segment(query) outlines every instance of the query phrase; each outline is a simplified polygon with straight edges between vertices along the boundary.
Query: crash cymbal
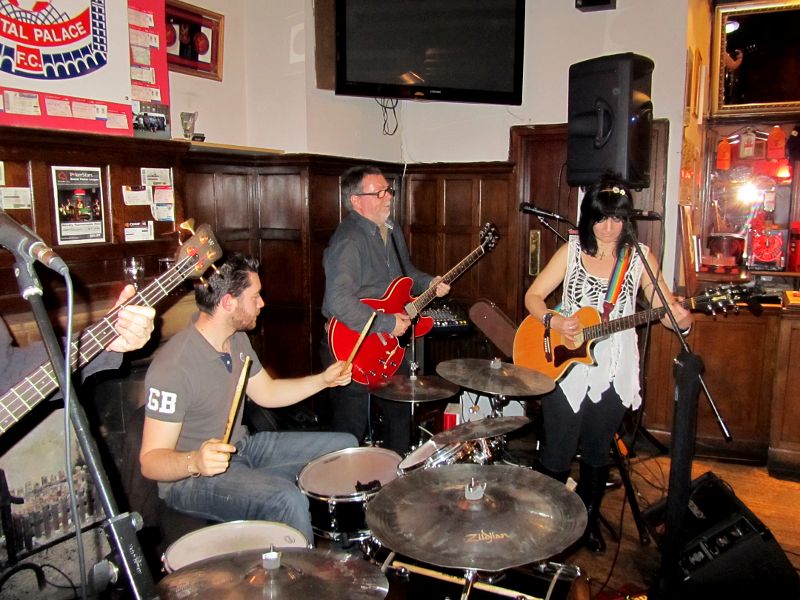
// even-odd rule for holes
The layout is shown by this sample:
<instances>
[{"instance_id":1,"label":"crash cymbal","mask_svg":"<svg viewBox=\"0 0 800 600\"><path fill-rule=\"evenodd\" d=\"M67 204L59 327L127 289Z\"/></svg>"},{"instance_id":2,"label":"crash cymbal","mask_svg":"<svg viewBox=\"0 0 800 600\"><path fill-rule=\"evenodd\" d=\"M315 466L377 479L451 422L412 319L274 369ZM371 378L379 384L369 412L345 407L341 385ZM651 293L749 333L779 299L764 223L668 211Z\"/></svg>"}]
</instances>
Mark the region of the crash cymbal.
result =
<instances>
[{"instance_id":1,"label":"crash cymbal","mask_svg":"<svg viewBox=\"0 0 800 600\"><path fill-rule=\"evenodd\" d=\"M533 370L497 360L491 360L467 358L465 359L453 359L442 362L436 368L437 373L449 381L463 387L489 394L507 396L528 396L545 394L555 389L555 382L545 375Z\"/></svg>"},{"instance_id":2,"label":"crash cymbal","mask_svg":"<svg viewBox=\"0 0 800 600\"><path fill-rule=\"evenodd\" d=\"M496 572L551 557L568 547L582 535L587 521L586 509L579 497L562 483L527 468L504 465L453 464L409 473L392 481L381 489L366 506L367 524L374 535L387 549L439 567Z\"/></svg>"},{"instance_id":3,"label":"crash cymbal","mask_svg":"<svg viewBox=\"0 0 800 600\"><path fill-rule=\"evenodd\" d=\"M529 418L522 416L485 418L464 423L453 428L436 434L430 439L439 446L444 446L449 444L499 436L515 430L530 422Z\"/></svg>"},{"instance_id":4,"label":"crash cymbal","mask_svg":"<svg viewBox=\"0 0 800 600\"><path fill-rule=\"evenodd\" d=\"M280 550L278 561L265 561L262 557L269 549L244 551L207 559L192 564L166 576L156 585L160 600L208 599L219 600L269 599L274 600L309 600L315 598L330 600L363 600L384 599L388 591L388 581L378 566L355 554L351 555L340 551L285 548Z\"/></svg>"},{"instance_id":5,"label":"crash cymbal","mask_svg":"<svg viewBox=\"0 0 800 600\"><path fill-rule=\"evenodd\" d=\"M459 387L437 376L417 376L414 380L408 376L395 375L386 385L372 390L372 393L378 397L394 401L407 402L421 402L434 401L452 397L459 392Z\"/></svg>"}]
</instances>

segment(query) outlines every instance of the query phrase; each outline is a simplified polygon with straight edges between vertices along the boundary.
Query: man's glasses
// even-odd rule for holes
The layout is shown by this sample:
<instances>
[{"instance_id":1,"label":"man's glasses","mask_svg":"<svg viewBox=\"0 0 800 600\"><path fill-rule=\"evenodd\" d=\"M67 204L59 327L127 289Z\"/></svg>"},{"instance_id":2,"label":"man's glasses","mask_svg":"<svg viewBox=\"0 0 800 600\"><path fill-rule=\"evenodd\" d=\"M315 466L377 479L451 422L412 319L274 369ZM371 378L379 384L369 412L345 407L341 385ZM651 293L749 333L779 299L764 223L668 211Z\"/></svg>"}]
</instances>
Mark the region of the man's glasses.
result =
<instances>
[{"instance_id":1,"label":"man's glasses","mask_svg":"<svg viewBox=\"0 0 800 600\"><path fill-rule=\"evenodd\" d=\"M395 192L394 188L390 186L384 189L374 192L367 192L357 193L353 195L360 196L374 196L380 199L384 199L388 195L394 196Z\"/></svg>"}]
</instances>

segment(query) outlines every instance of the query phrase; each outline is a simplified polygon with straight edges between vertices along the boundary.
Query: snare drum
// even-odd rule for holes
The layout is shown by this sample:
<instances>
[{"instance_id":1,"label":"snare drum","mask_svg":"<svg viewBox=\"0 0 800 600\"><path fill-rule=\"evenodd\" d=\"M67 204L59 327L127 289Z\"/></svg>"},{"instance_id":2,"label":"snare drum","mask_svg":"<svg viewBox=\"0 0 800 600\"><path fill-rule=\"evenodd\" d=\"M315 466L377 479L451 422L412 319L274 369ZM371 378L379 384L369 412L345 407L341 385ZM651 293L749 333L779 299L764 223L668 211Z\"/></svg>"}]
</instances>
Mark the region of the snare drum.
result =
<instances>
[{"instance_id":1,"label":"snare drum","mask_svg":"<svg viewBox=\"0 0 800 600\"><path fill-rule=\"evenodd\" d=\"M478 439L465 442L456 442L442 446L439 446L430 439L408 455L398 466L398 474L403 475L419 469L424 469L459 463L492 464L498 447L494 439Z\"/></svg>"},{"instance_id":2,"label":"snare drum","mask_svg":"<svg viewBox=\"0 0 800 600\"><path fill-rule=\"evenodd\" d=\"M321 537L336 540L363 540L371 534L366 524L365 503L378 492L381 487L395 478L401 458L397 453L384 448L364 447L340 450L320 457L307 464L298 475L298 487L308 497L313 531ZM375 481L374 487L359 491L357 485L367 485Z\"/></svg>"},{"instance_id":3,"label":"snare drum","mask_svg":"<svg viewBox=\"0 0 800 600\"><path fill-rule=\"evenodd\" d=\"M271 546L278 548L308 548L308 542L304 535L293 527L278 522L251 520L242 520L212 525L186 534L168 547L162 558L164 570L169 573L204 559L242 551L267 549Z\"/></svg>"}]
</instances>

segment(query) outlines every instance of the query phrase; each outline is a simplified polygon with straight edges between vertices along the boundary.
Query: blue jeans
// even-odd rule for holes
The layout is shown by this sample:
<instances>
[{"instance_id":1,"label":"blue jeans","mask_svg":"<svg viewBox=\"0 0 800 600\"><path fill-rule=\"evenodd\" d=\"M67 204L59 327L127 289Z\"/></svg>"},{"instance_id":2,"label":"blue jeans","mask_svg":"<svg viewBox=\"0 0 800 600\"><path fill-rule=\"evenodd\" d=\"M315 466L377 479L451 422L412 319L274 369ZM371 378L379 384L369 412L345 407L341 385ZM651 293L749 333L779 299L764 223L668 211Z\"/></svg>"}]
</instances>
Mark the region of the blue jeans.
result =
<instances>
[{"instance_id":1,"label":"blue jeans","mask_svg":"<svg viewBox=\"0 0 800 600\"><path fill-rule=\"evenodd\" d=\"M312 460L328 453L357 445L356 439L351 434L326 432L259 432L238 441L227 472L211 477L191 477L172 483L164 496L165 502L174 509L197 517L224 522L239 520L263 520L280 522L298 529L313 545L313 536L307 498L296 485L296 478L302 468Z\"/></svg>"}]
</instances>

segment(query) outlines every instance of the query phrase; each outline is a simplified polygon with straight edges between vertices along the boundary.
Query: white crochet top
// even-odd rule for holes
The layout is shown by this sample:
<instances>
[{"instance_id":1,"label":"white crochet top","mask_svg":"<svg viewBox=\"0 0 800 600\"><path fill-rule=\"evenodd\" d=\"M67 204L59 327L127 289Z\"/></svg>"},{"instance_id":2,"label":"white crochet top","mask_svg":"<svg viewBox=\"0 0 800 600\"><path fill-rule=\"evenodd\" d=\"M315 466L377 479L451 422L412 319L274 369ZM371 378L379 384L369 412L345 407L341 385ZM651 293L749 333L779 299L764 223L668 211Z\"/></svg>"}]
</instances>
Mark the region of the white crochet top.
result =
<instances>
[{"instance_id":1,"label":"white crochet top","mask_svg":"<svg viewBox=\"0 0 800 600\"><path fill-rule=\"evenodd\" d=\"M574 364L559 384L575 413L587 395L591 401L598 402L602 394L613 382L624 406L636 409L641 405L639 374L639 357L636 332L634 328L629 328L596 341L593 347L593 353L597 366ZM578 235L571 235L568 244L568 262L561 303L559 310L562 314L571 315L583 307L590 306L602 313L609 280L589 274L583 264ZM636 307L636 298L643 269L639 254L634 252L628 269L624 277L622 290L609 318L613 319L633 314ZM643 255L648 256L649 249L642 245Z\"/></svg>"}]
</instances>

